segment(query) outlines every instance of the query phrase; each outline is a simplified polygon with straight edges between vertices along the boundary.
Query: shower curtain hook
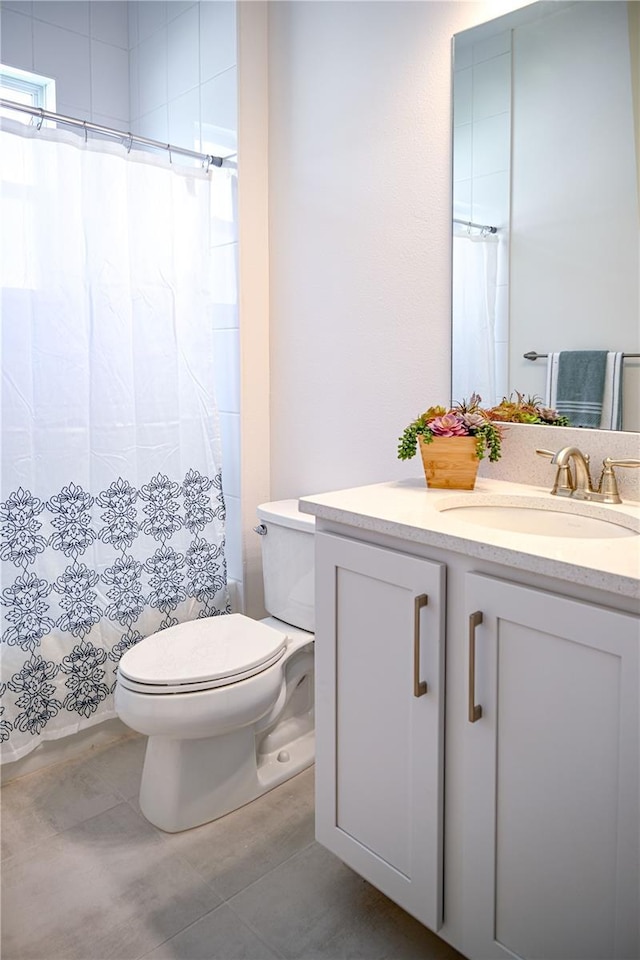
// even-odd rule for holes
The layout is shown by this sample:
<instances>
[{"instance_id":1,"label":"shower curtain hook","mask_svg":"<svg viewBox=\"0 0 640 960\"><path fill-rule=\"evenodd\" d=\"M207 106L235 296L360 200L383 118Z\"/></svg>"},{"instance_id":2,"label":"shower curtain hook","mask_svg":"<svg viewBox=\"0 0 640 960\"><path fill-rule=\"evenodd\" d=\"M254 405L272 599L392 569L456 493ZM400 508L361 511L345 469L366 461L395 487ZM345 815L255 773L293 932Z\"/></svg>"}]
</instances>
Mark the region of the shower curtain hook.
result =
<instances>
[{"instance_id":1,"label":"shower curtain hook","mask_svg":"<svg viewBox=\"0 0 640 960\"><path fill-rule=\"evenodd\" d=\"M87 144L88 140L87 123L86 121L83 121L84 136L85 144Z\"/></svg>"},{"instance_id":2,"label":"shower curtain hook","mask_svg":"<svg viewBox=\"0 0 640 960\"><path fill-rule=\"evenodd\" d=\"M172 159L171 144L168 143L167 145L167 149L169 154L169 161L171 165L172 163Z\"/></svg>"},{"instance_id":3,"label":"shower curtain hook","mask_svg":"<svg viewBox=\"0 0 640 960\"><path fill-rule=\"evenodd\" d=\"M44 119L44 108L40 107L40 115L36 127L37 125L37 130L40 131L42 127Z\"/></svg>"},{"instance_id":4,"label":"shower curtain hook","mask_svg":"<svg viewBox=\"0 0 640 960\"><path fill-rule=\"evenodd\" d=\"M211 156L207 155L204 160L203 159L202 165L205 169L205 173L209 173L210 168L211 164Z\"/></svg>"},{"instance_id":5,"label":"shower curtain hook","mask_svg":"<svg viewBox=\"0 0 640 960\"><path fill-rule=\"evenodd\" d=\"M128 154L131 152L133 140L133 136L131 132L129 132L128 135L128 144L126 149Z\"/></svg>"}]
</instances>

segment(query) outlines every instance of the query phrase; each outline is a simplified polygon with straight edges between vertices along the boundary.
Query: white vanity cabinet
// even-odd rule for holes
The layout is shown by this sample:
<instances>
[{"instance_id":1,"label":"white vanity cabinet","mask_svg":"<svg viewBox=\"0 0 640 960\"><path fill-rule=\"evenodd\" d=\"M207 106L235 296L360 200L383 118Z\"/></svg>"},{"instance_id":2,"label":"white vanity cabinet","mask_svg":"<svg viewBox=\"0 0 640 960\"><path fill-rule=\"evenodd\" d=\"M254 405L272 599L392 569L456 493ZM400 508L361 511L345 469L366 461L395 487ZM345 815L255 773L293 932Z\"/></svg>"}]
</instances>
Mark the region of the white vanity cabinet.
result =
<instances>
[{"instance_id":1,"label":"white vanity cabinet","mask_svg":"<svg viewBox=\"0 0 640 960\"><path fill-rule=\"evenodd\" d=\"M342 860L472 960L514 957L529 960L627 960L640 957L640 886L639 735L640 623L632 596L618 601L601 590L595 596L582 586L516 570L439 545L428 546L337 520L317 523L316 581L317 839Z\"/></svg>"},{"instance_id":2,"label":"white vanity cabinet","mask_svg":"<svg viewBox=\"0 0 640 960\"><path fill-rule=\"evenodd\" d=\"M322 641L316 645L316 727L317 839L347 864L435 931L441 926L443 873L443 806L444 604L445 570L441 564L337 536L316 533L316 632Z\"/></svg>"},{"instance_id":3,"label":"white vanity cabinet","mask_svg":"<svg viewBox=\"0 0 640 960\"><path fill-rule=\"evenodd\" d=\"M465 586L468 674L464 754L465 788L463 826L462 892L464 933L461 949L473 957L509 957L593 960L638 957L638 838L640 827L638 804L638 680L640 633L638 618L596 605L468 572Z\"/></svg>"}]
</instances>

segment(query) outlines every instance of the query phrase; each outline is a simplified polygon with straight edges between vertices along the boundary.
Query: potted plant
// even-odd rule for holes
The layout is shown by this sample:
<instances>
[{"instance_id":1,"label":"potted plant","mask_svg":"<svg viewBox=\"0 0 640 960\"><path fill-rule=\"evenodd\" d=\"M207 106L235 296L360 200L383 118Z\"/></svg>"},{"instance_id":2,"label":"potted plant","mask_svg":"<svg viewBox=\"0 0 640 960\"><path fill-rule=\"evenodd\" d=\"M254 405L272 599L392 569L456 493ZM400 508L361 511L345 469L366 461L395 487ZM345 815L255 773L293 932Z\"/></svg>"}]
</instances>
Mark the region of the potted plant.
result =
<instances>
[{"instance_id":1,"label":"potted plant","mask_svg":"<svg viewBox=\"0 0 640 960\"><path fill-rule=\"evenodd\" d=\"M504 397L498 405L487 411L488 415L494 421L535 424L545 424L555 426L570 426L569 418L560 414L554 409L545 407L541 398L534 396L526 396L515 390L508 398Z\"/></svg>"},{"instance_id":2,"label":"potted plant","mask_svg":"<svg viewBox=\"0 0 640 960\"><path fill-rule=\"evenodd\" d=\"M432 406L406 427L399 439L398 458L404 461L412 458L420 447L427 486L440 489L474 489L479 462L487 451L491 462L497 461L501 454L500 444L501 436L500 427L493 423L490 412L480 408L481 397L474 393L468 401L464 400L449 408L442 406Z\"/></svg>"}]
</instances>

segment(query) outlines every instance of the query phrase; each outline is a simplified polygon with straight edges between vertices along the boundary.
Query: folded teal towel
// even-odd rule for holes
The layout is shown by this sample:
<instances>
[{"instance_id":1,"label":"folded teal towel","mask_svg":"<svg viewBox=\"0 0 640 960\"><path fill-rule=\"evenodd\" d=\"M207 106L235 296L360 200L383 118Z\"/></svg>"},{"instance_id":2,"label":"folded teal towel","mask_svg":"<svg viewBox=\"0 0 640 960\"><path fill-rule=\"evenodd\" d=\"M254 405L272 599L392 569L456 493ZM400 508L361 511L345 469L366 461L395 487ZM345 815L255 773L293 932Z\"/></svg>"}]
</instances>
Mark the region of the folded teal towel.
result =
<instances>
[{"instance_id":1,"label":"folded teal towel","mask_svg":"<svg viewBox=\"0 0 640 960\"><path fill-rule=\"evenodd\" d=\"M607 358L607 351L561 351L559 357L556 397L556 408L559 413L569 418L571 426L600 428L602 414Z\"/></svg>"},{"instance_id":2,"label":"folded teal towel","mask_svg":"<svg viewBox=\"0 0 640 960\"><path fill-rule=\"evenodd\" d=\"M602 417L599 427L603 429L622 430L622 411L623 389L624 352L610 351L607 356Z\"/></svg>"}]
</instances>

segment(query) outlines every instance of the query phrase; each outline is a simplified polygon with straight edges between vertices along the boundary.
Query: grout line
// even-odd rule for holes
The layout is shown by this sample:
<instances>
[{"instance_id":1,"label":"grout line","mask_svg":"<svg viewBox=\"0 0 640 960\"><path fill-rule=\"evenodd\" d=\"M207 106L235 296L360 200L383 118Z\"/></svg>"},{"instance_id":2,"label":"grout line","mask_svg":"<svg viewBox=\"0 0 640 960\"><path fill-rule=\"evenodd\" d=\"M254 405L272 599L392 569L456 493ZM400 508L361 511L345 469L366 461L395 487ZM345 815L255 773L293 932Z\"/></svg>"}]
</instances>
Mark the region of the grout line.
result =
<instances>
[{"instance_id":1,"label":"grout line","mask_svg":"<svg viewBox=\"0 0 640 960\"><path fill-rule=\"evenodd\" d=\"M0 861L4 870L10 863L13 867L22 859L33 859L34 855L41 855L43 845L64 837L71 831L80 828L96 818L104 815L126 804L126 800L117 798L115 803L86 817L81 818L63 829L57 829L53 827L51 833L25 845L14 854Z\"/></svg>"},{"instance_id":2,"label":"grout line","mask_svg":"<svg viewBox=\"0 0 640 960\"><path fill-rule=\"evenodd\" d=\"M231 906L234 898L239 896L256 884L268 877L275 871L282 867L305 852L311 847L318 844L315 839L297 850L284 860L274 866L265 873L260 876L235 893L224 902ZM239 916L241 915L234 909ZM244 920L245 924L248 921Z\"/></svg>"},{"instance_id":3,"label":"grout line","mask_svg":"<svg viewBox=\"0 0 640 960\"><path fill-rule=\"evenodd\" d=\"M186 925L186 926L155 946L150 950L139 956L134 960L144 960L151 955L161 946L170 942L199 923L206 918L227 906L227 902L223 902L205 913L200 917ZM287 960L284 956L272 946L247 923L233 911L239 924L244 927L254 936L272 953L280 960Z\"/></svg>"},{"instance_id":4,"label":"grout line","mask_svg":"<svg viewBox=\"0 0 640 960\"><path fill-rule=\"evenodd\" d=\"M180 935L194 926L206 917L220 909L220 907L225 906L223 902L212 909L206 912L199 917L189 923L184 927L154 946L149 950L135 958L131 960L144 960L151 955L160 947L168 943Z\"/></svg>"},{"instance_id":5,"label":"grout line","mask_svg":"<svg viewBox=\"0 0 640 960\"><path fill-rule=\"evenodd\" d=\"M200 78L200 85L202 86L208 83L213 80L223 76L228 73L232 70L237 69L238 65L236 62L212 75L208 77L204 80Z\"/></svg>"}]
</instances>

